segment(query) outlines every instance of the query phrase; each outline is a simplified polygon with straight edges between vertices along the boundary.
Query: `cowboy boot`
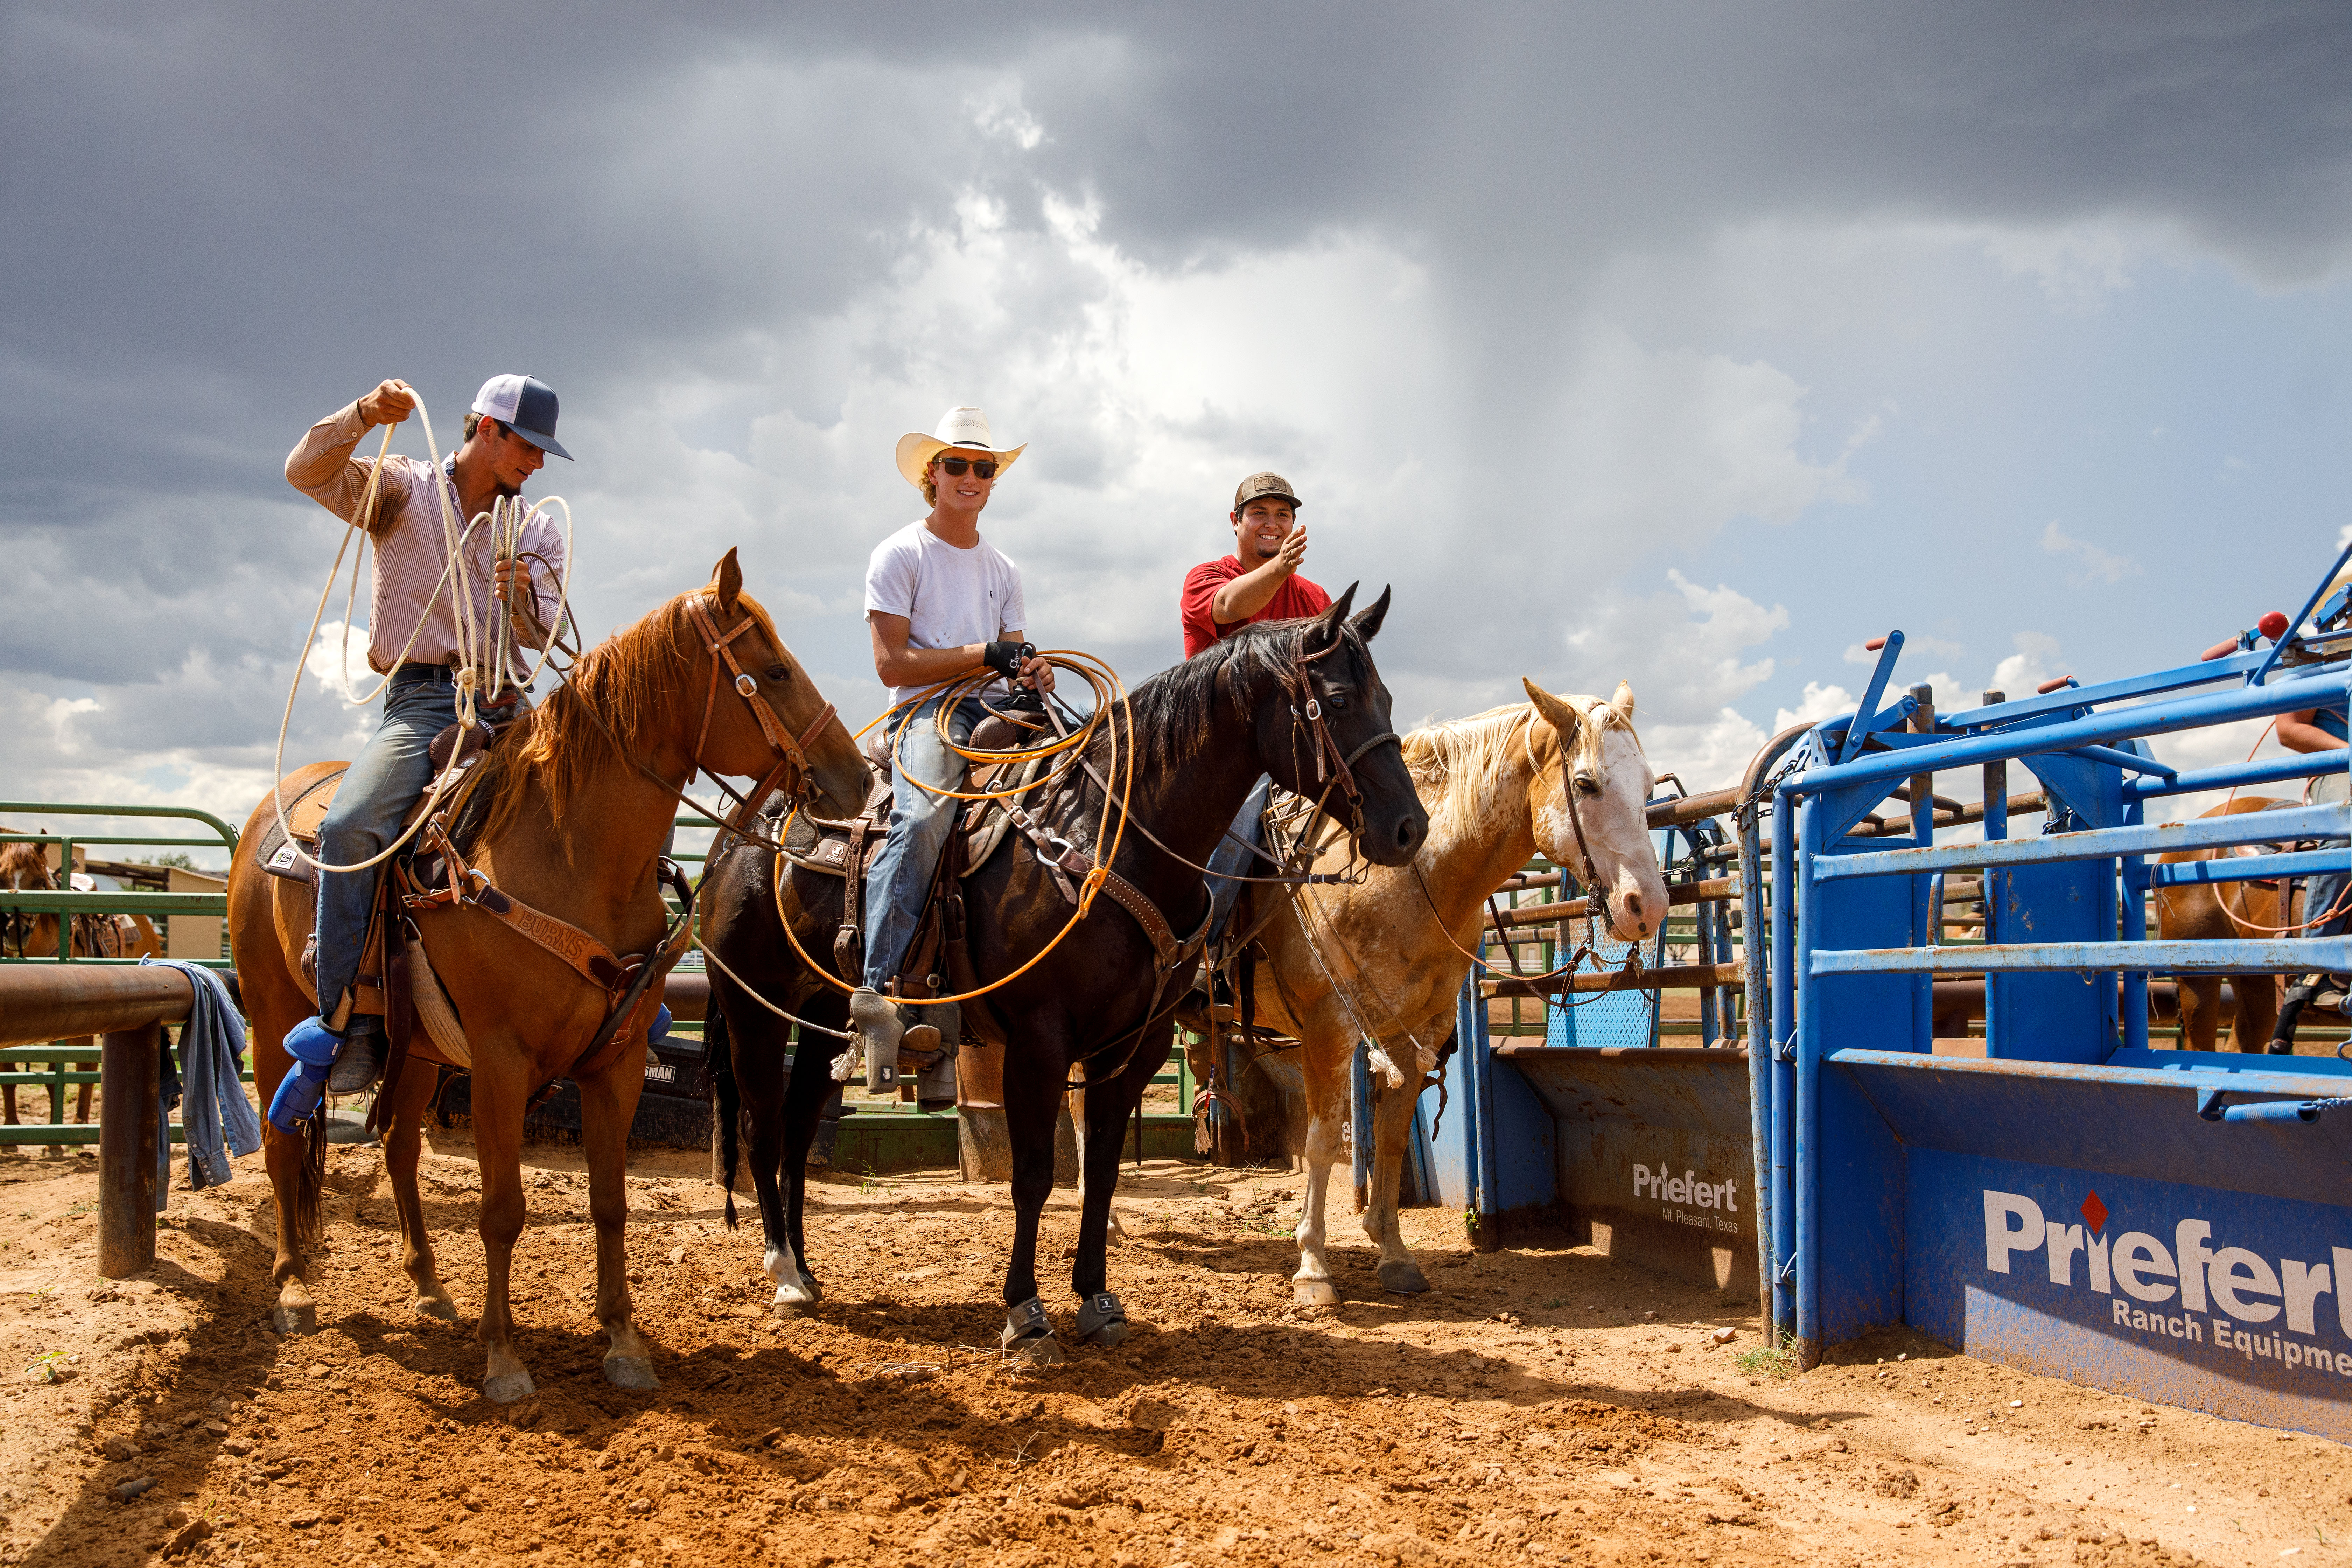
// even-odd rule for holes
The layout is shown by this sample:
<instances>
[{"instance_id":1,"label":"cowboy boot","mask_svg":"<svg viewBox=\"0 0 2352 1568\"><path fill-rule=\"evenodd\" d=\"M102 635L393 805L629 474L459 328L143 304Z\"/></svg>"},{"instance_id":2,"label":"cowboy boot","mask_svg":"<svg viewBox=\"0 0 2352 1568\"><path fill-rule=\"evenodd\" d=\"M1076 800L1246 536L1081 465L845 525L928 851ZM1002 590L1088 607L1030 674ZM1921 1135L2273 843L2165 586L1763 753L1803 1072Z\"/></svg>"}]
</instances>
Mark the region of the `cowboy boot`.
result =
<instances>
[{"instance_id":1,"label":"cowboy boot","mask_svg":"<svg viewBox=\"0 0 2352 1568\"><path fill-rule=\"evenodd\" d=\"M337 1095L362 1092L375 1084L384 1067L387 1041L383 1018L377 1015L353 1015L342 1037L341 1045L325 1083L327 1091Z\"/></svg>"},{"instance_id":2,"label":"cowboy boot","mask_svg":"<svg viewBox=\"0 0 2352 1568\"><path fill-rule=\"evenodd\" d=\"M898 1080L898 1056L903 1027L897 1004L869 987L860 986L851 994L849 1011L856 1047L864 1063L866 1083L869 1092L896 1088Z\"/></svg>"}]
</instances>

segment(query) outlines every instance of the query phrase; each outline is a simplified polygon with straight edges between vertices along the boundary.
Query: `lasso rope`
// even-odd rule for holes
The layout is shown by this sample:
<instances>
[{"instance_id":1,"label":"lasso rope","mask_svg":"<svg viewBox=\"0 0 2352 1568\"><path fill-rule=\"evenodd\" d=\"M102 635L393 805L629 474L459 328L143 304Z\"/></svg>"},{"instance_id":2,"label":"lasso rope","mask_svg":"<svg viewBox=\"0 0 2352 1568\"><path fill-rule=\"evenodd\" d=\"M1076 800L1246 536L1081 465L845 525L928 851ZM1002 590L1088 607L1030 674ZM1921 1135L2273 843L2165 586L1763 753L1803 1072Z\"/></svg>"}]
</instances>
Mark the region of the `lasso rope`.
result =
<instances>
[{"instance_id":1,"label":"lasso rope","mask_svg":"<svg viewBox=\"0 0 2352 1568\"><path fill-rule=\"evenodd\" d=\"M1128 692L1115 671L1099 658L1076 650L1046 650L1037 655L1054 668L1076 672L1096 691L1096 709L1084 724L1049 748L993 750L968 748L946 739L942 721L942 741L969 761L1001 762L1069 750L1075 762L1097 731L1108 737L1108 776L1119 782L1114 826L1114 801L1107 789L1094 842L1101 852L1081 883L1074 913L1045 948L1012 973L971 991L950 996L894 998L906 1005L945 1005L980 997L1016 981L1049 955L1089 913L1122 844L1132 796L1135 749L1131 744L1121 757L1118 724L1103 722L1114 700L1133 731L1133 716ZM891 708L856 732L862 736L902 710L908 714L891 732L894 762L904 767L897 748L915 709L933 696L947 692L960 700L965 690L998 679L994 672L982 669L940 682ZM783 902L786 861L779 853L772 879L773 897L782 931L805 966L828 984L845 994L856 989L812 958L799 942ZM969 794L940 789L914 778L909 780L931 795L958 799L1009 800L1043 787L1052 778L1008 791ZM800 808L796 801L778 835L781 842ZM951 713L952 703L941 701L940 715ZM1057 779L1072 763L1066 763L1051 776ZM853 880L860 868L851 866L847 873ZM855 891L845 879L845 898Z\"/></svg>"},{"instance_id":2,"label":"lasso rope","mask_svg":"<svg viewBox=\"0 0 2352 1568\"><path fill-rule=\"evenodd\" d=\"M546 507L561 506L564 512L566 553L559 605L568 604L573 520L567 502L558 496L527 506L518 498L500 498L460 529L455 484L444 470L424 399L410 388L425 437L443 532L445 565L408 637L374 689L361 697L352 693L349 668L351 618L369 536L363 521L372 518L394 426L387 424L354 515L362 521L348 524L308 629L284 707L274 755L272 802L277 827L296 856L322 872L349 873L371 869L395 856L422 827L462 774L453 762L429 785L425 807L381 853L352 865L327 863L306 852L287 826L283 795L285 744L309 658L354 533L361 537L347 597L338 681L346 704L363 707L383 695L413 648L445 586L460 582L464 546L478 527L488 523L494 538L512 547L527 520ZM457 724L474 728L481 658L490 628L477 629L470 595L453 585L450 597L460 660L452 703ZM507 616L495 614L499 668L492 673L491 698L505 689ZM536 679L555 645L557 628L550 628L547 643L522 686Z\"/></svg>"}]
</instances>

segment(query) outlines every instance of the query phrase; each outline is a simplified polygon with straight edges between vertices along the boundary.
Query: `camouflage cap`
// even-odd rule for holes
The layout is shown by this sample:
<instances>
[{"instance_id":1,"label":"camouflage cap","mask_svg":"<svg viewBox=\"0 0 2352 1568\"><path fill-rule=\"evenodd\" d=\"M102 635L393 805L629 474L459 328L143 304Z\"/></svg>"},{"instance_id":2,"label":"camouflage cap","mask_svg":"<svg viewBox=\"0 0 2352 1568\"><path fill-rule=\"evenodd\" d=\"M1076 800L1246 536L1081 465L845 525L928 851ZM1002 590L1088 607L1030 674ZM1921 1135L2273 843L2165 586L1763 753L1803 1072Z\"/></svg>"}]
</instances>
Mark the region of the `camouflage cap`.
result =
<instances>
[{"instance_id":1,"label":"camouflage cap","mask_svg":"<svg viewBox=\"0 0 2352 1568\"><path fill-rule=\"evenodd\" d=\"M1254 500L1274 498L1289 500L1296 510L1303 505L1294 492L1286 479L1270 471L1263 471L1245 478L1237 488L1233 509L1237 513Z\"/></svg>"}]
</instances>

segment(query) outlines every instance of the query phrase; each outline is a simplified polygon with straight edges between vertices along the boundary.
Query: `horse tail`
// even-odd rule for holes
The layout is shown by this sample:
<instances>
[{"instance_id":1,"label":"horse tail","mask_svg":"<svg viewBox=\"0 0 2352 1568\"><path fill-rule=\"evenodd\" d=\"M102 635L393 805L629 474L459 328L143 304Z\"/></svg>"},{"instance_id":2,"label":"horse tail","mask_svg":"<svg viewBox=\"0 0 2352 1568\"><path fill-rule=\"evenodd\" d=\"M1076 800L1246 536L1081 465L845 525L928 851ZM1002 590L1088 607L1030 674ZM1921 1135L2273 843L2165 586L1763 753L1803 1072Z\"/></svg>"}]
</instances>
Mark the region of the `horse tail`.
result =
<instances>
[{"instance_id":1,"label":"horse tail","mask_svg":"<svg viewBox=\"0 0 2352 1568\"><path fill-rule=\"evenodd\" d=\"M320 1213L326 1163L326 1120L323 1111L308 1119L302 1126L303 1152L296 1168L292 1196L294 1234L305 1247L317 1247L324 1234Z\"/></svg>"},{"instance_id":2,"label":"horse tail","mask_svg":"<svg viewBox=\"0 0 2352 1568\"><path fill-rule=\"evenodd\" d=\"M734 1180L740 1162L740 1088L734 1073L730 1039L718 984L711 984L707 1008L704 1036L713 1113L714 1176L724 1192L724 1216L726 1227L731 1232L739 1227L734 1194Z\"/></svg>"}]
</instances>

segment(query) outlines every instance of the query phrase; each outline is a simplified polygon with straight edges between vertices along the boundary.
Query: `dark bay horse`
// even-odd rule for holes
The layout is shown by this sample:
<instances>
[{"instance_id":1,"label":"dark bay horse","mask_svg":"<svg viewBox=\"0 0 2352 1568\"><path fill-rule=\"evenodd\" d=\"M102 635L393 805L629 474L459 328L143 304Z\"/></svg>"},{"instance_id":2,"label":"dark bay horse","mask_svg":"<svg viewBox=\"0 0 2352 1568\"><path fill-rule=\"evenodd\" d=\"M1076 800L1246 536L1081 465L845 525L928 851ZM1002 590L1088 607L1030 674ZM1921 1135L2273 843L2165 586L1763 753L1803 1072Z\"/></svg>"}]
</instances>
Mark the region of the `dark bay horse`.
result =
<instances>
[{"instance_id":1,"label":"dark bay horse","mask_svg":"<svg viewBox=\"0 0 2352 1568\"><path fill-rule=\"evenodd\" d=\"M646 1345L634 1327L625 1262L625 1145L643 1083L645 1025L660 995L653 985L604 1050L583 1062L614 1005L614 993L527 932L583 935L615 955L654 954L668 924L656 868L681 794L698 772L759 778L801 756L783 776L787 791L814 794L827 811L853 810L863 800L867 770L849 736L742 583L731 549L707 588L676 597L590 651L531 717L499 736L482 763L489 815L466 858L488 888L545 921L509 922L483 897L415 912L430 964L458 1016L468 1053L488 1280L478 1335L488 1348L487 1394L499 1403L524 1397L533 1386L514 1349L509 1297L511 1254L525 1217L520 1158L526 1103L537 1089L563 1076L578 1082L598 1266L597 1317L610 1338L605 1373L619 1387L657 1387ZM266 874L254 858L275 811L266 797L248 822L232 867L228 896L232 947L254 1033L257 1088L266 1107L289 1067L283 1037L316 1007L299 964L316 907L310 888ZM381 1125L415 1310L452 1319L456 1309L436 1273L416 1183L420 1122L446 1059L421 1026ZM306 1138L264 1125L267 1163L278 1205L277 1325L285 1332L316 1326L303 1279L305 1245L316 1240L323 1148L316 1118ZM289 801L331 764L314 764L285 781Z\"/></svg>"},{"instance_id":2,"label":"dark bay horse","mask_svg":"<svg viewBox=\"0 0 2352 1568\"><path fill-rule=\"evenodd\" d=\"M1170 933L1192 933L1204 924L1209 897L1201 869L1261 773L1309 800L1328 795L1334 816L1355 827L1365 858L1387 867L1410 863L1429 826L1391 727L1391 700L1368 649L1388 609L1389 595L1350 619L1354 589L1313 620L1256 624L1134 689L1131 725L1115 709L1104 722L1135 761L1130 821L1111 867L1158 910ZM1055 1122L1074 1073L1086 1084L1081 1227L1073 1274L1079 1338L1114 1344L1127 1332L1123 1310L1106 1287L1106 1237L1124 1123L1171 1048L1171 1016L1193 978L1196 952L1160 972L1165 951L1119 903L1099 896L1087 919L1033 969L962 1007L963 1032L1004 1047L1004 1114L1013 1150L1016 1235L1003 1288L1007 1346L1043 1361L1060 1357L1034 1274L1039 1218L1053 1184ZM788 1068L784 1020L714 972L712 1003L730 1037L731 1075L714 1085L731 1220L733 1169L746 1140L780 1313L817 1299L801 1234L805 1162L841 1044L805 1033ZM827 954L841 917L843 881L787 866L780 889L775 855L740 845L714 862L704 885L705 946L777 1005L837 1029L847 1014L843 992L806 967L785 937L779 908L806 952ZM967 991L1012 974L1045 949L1069 920L1073 907L1030 841L1016 834L963 884L968 938L949 962L953 990ZM1071 769L1055 796L1033 807L1055 836L1093 852L1104 791L1083 769ZM1108 737L1097 731L1089 756L1108 777ZM1351 806L1337 775L1344 766L1359 794Z\"/></svg>"}]
</instances>

